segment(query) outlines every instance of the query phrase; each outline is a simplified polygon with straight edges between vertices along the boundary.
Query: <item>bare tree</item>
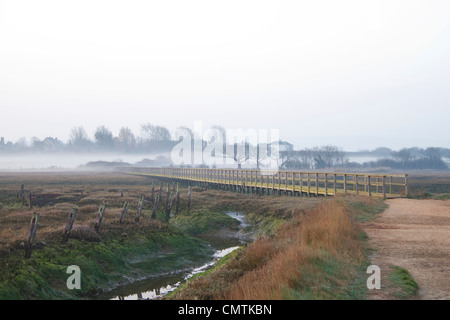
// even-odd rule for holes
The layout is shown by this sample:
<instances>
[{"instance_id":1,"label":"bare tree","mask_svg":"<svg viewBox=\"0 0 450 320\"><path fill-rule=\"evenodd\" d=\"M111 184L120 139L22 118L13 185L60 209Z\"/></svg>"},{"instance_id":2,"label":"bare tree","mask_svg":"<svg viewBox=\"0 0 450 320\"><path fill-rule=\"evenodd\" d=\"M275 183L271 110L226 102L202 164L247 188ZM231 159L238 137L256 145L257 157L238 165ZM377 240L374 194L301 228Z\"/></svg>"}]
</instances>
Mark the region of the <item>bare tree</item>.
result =
<instances>
[{"instance_id":1,"label":"bare tree","mask_svg":"<svg viewBox=\"0 0 450 320\"><path fill-rule=\"evenodd\" d=\"M69 143L73 146L77 148L84 148L89 146L90 142L88 135L84 127L80 126L78 127L74 127L71 132L70 135Z\"/></svg>"},{"instance_id":2,"label":"bare tree","mask_svg":"<svg viewBox=\"0 0 450 320\"><path fill-rule=\"evenodd\" d=\"M119 132L119 135L116 141L117 141L118 147L125 150L129 150L133 149L136 145L136 140L135 136L132 132L128 127L122 127Z\"/></svg>"},{"instance_id":3,"label":"bare tree","mask_svg":"<svg viewBox=\"0 0 450 320\"><path fill-rule=\"evenodd\" d=\"M169 141L171 140L171 136L169 131L167 128L160 126L153 125L149 123L147 123L141 125L141 130L146 140L153 141Z\"/></svg>"}]
</instances>

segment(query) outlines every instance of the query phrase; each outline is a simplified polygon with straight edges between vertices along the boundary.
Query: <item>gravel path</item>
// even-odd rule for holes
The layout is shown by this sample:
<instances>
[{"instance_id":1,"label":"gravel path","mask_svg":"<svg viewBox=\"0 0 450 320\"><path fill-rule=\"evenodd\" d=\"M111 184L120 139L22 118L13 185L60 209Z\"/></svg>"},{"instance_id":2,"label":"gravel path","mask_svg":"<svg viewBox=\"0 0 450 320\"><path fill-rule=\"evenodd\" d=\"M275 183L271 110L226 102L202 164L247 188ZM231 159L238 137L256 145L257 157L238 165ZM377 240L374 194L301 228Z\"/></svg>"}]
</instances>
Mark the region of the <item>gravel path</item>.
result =
<instances>
[{"instance_id":1,"label":"gravel path","mask_svg":"<svg viewBox=\"0 0 450 320\"><path fill-rule=\"evenodd\" d=\"M442 299L450 299L450 201L430 200L392 199L385 202L390 206L380 216L370 223L365 224L363 228L369 237L369 245L376 250L370 257L372 264L378 265L381 269L381 290L370 290L369 299L396 299L388 288L382 289L386 274L390 266L395 265L407 269L419 286L417 299L433 300Z\"/></svg>"}]
</instances>

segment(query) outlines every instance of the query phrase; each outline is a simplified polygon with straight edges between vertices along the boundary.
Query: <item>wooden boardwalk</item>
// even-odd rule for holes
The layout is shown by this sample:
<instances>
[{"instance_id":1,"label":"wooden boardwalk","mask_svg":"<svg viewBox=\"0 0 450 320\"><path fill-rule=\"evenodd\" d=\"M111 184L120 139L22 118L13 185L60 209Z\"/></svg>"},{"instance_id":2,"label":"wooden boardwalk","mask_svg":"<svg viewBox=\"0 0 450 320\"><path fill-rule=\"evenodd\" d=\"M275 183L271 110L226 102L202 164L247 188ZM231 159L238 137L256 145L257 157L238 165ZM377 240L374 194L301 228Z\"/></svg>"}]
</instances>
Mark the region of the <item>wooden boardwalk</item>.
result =
<instances>
[{"instance_id":1,"label":"wooden boardwalk","mask_svg":"<svg viewBox=\"0 0 450 320\"><path fill-rule=\"evenodd\" d=\"M267 194L314 195L332 196L339 194L356 194L382 198L391 198L406 197L408 193L408 183L406 174L373 174L351 173L285 171L278 171L273 174L264 174L264 171L257 170L235 169L176 168L126 167L120 167L116 169L123 173L156 177L212 186L222 189L248 193Z\"/></svg>"}]
</instances>

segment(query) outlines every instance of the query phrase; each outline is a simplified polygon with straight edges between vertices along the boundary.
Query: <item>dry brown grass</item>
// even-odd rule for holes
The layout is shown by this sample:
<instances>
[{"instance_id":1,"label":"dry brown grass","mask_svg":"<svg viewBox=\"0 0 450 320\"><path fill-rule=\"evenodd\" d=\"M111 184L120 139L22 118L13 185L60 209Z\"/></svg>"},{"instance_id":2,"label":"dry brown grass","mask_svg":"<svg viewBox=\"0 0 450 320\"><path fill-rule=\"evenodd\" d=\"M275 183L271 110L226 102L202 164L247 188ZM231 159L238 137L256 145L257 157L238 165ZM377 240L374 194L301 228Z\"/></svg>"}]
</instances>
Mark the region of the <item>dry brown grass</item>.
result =
<instances>
[{"instance_id":1,"label":"dry brown grass","mask_svg":"<svg viewBox=\"0 0 450 320\"><path fill-rule=\"evenodd\" d=\"M362 258L361 244L357 240L359 230L350 219L347 206L334 202L325 202L303 215L296 215L290 223L286 223L278 230L277 235L271 242L271 247L278 247L274 253L265 258L267 263L259 263L260 267L246 274L237 281L226 296L227 299L241 300L258 299L281 299L286 298L284 288L291 288L297 286L301 281L303 271L309 268L314 274L314 267L310 262L315 258L319 258L324 251L329 255L350 255L357 258ZM249 246L246 255L253 256L256 249L256 256L261 256L259 246L256 242L254 246ZM316 272L316 277L321 277L320 273Z\"/></svg>"},{"instance_id":2,"label":"dry brown grass","mask_svg":"<svg viewBox=\"0 0 450 320\"><path fill-rule=\"evenodd\" d=\"M145 208L138 225L134 223L138 199L143 194L150 195L151 182L149 178L112 173L14 173L9 174L3 173L0 176L0 249L7 250L26 239L31 216L35 211L40 213L39 227L36 237L36 242L59 242L61 238L69 212L73 208L77 208L77 214L75 222L73 236L86 239L97 239L90 234L96 219L99 205L103 203L108 204L100 232L101 236L115 235L125 233L129 234L146 230L159 229L164 227L164 223L157 221L153 221L144 214L149 214L149 208ZM17 196L21 184L25 184L25 193L28 197L30 192L37 195L47 193L53 193L62 194L54 202L31 208L26 204L22 207L22 199ZM131 204L124 224L119 224L123 203L128 200ZM79 230L77 230L77 226L81 226Z\"/></svg>"},{"instance_id":3,"label":"dry brown grass","mask_svg":"<svg viewBox=\"0 0 450 320\"><path fill-rule=\"evenodd\" d=\"M244 300L288 299L295 298L288 289L295 289L311 285L307 282L313 278L313 282L324 283L328 281L321 264L322 259L339 259L343 265L351 265L364 258L363 249L359 240L360 229L352 220L349 213L351 210L345 201L333 200L323 200L315 207L308 209L293 209L289 204L285 208L287 215L292 215L291 219L279 228L274 236L260 239L249 245L235 258L205 277L199 277L188 284L184 289L173 296L174 299L221 299ZM334 285L345 287L348 280L334 279ZM316 296L321 296L321 286L317 285L318 289L310 288L312 291L317 290Z\"/></svg>"}]
</instances>

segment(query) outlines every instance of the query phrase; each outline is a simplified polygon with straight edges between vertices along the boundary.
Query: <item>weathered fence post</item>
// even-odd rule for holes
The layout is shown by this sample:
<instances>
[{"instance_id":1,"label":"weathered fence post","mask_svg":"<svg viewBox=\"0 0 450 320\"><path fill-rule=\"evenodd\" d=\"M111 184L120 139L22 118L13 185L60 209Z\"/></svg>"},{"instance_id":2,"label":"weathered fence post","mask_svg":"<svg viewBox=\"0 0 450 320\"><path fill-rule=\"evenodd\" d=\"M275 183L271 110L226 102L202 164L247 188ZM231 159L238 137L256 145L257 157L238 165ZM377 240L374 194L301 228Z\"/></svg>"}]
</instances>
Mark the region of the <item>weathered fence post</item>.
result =
<instances>
[{"instance_id":1,"label":"weathered fence post","mask_svg":"<svg viewBox=\"0 0 450 320\"><path fill-rule=\"evenodd\" d=\"M167 185L166 199L165 210L166 214L168 209L168 208L170 200L170 195L171 195L169 183Z\"/></svg>"},{"instance_id":2,"label":"weathered fence post","mask_svg":"<svg viewBox=\"0 0 450 320\"><path fill-rule=\"evenodd\" d=\"M25 197L24 184L21 184L21 191L22 205L24 205L25 201Z\"/></svg>"},{"instance_id":3,"label":"weathered fence post","mask_svg":"<svg viewBox=\"0 0 450 320\"><path fill-rule=\"evenodd\" d=\"M170 217L171 210L172 208L174 198L175 200L175 195L174 193L170 193L170 199L168 205L166 209L166 220L169 221Z\"/></svg>"},{"instance_id":4,"label":"weathered fence post","mask_svg":"<svg viewBox=\"0 0 450 320\"><path fill-rule=\"evenodd\" d=\"M32 250L32 245L34 241L36 235L40 214L41 213L35 212L32 216L30 223L27 242L25 245L25 258L27 259L31 258Z\"/></svg>"},{"instance_id":5,"label":"weathered fence post","mask_svg":"<svg viewBox=\"0 0 450 320\"><path fill-rule=\"evenodd\" d=\"M123 207L123 208L120 219L120 224L124 223L125 217L129 208L130 203L127 201L125 201Z\"/></svg>"},{"instance_id":6,"label":"weathered fence post","mask_svg":"<svg viewBox=\"0 0 450 320\"><path fill-rule=\"evenodd\" d=\"M94 225L94 230L95 228L96 232L100 232L99 231L104 214L106 208L106 204L101 204L99 208L96 221Z\"/></svg>"},{"instance_id":7,"label":"weathered fence post","mask_svg":"<svg viewBox=\"0 0 450 320\"><path fill-rule=\"evenodd\" d=\"M191 186L189 186L188 191L188 204L187 202L188 208L188 212L190 211L191 199Z\"/></svg>"},{"instance_id":8,"label":"weathered fence post","mask_svg":"<svg viewBox=\"0 0 450 320\"><path fill-rule=\"evenodd\" d=\"M176 213L178 216L179 210L180 196L179 185L177 182L177 187L176 198L177 196L176 205Z\"/></svg>"},{"instance_id":9,"label":"weathered fence post","mask_svg":"<svg viewBox=\"0 0 450 320\"><path fill-rule=\"evenodd\" d=\"M139 222L140 217L144 201L144 196L141 196L141 197L138 203L137 213L136 215L135 222Z\"/></svg>"},{"instance_id":10,"label":"weathered fence post","mask_svg":"<svg viewBox=\"0 0 450 320\"><path fill-rule=\"evenodd\" d=\"M64 232L61 243L63 244L67 242L70 236L71 231L74 223L77 211L76 207L75 209L74 207L70 212L67 220Z\"/></svg>"},{"instance_id":11,"label":"weathered fence post","mask_svg":"<svg viewBox=\"0 0 450 320\"><path fill-rule=\"evenodd\" d=\"M162 183L160 187L159 193L155 198L154 207L153 205L153 210L151 218L154 219L156 219L156 216L160 200L161 200L162 188Z\"/></svg>"},{"instance_id":12,"label":"weathered fence post","mask_svg":"<svg viewBox=\"0 0 450 320\"><path fill-rule=\"evenodd\" d=\"M152 181L152 186L151 201L153 205L155 202L155 189Z\"/></svg>"}]
</instances>

